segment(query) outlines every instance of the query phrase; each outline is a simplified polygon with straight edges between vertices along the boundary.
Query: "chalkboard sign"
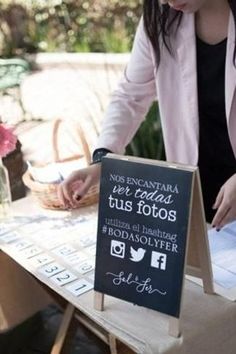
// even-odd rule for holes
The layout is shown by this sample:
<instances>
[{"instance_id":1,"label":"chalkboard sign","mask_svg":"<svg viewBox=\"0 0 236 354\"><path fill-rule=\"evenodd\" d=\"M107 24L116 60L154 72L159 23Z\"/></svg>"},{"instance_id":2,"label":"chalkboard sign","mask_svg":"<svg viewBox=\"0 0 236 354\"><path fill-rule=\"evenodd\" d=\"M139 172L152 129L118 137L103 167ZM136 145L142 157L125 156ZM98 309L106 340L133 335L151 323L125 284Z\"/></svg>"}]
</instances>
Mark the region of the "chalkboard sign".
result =
<instances>
[{"instance_id":1,"label":"chalkboard sign","mask_svg":"<svg viewBox=\"0 0 236 354\"><path fill-rule=\"evenodd\" d=\"M110 154L103 159L102 166L99 208L95 280L95 290L157 311L179 318L186 253L187 239L191 207L194 176L196 168L181 167L164 163L159 164L151 160L127 157Z\"/></svg>"}]
</instances>

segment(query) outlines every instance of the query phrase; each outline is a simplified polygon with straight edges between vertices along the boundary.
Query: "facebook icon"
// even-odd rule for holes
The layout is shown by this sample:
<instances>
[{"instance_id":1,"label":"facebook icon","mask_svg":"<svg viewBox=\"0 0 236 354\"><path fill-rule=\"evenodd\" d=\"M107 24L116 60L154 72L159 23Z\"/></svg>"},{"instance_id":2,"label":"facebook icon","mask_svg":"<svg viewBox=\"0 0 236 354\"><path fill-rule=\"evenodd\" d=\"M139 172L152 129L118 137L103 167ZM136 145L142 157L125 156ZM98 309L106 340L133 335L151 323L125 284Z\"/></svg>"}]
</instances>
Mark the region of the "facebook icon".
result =
<instances>
[{"instance_id":1,"label":"facebook icon","mask_svg":"<svg viewBox=\"0 0 236 354\"><path fill-rule=\"evenodd\" d=\"M167 255L163 253L155 252L157 251L152 251L151 262L151 266L159 269L164 270L166 269L166 263Z\"/></svg>"}]
</instances>

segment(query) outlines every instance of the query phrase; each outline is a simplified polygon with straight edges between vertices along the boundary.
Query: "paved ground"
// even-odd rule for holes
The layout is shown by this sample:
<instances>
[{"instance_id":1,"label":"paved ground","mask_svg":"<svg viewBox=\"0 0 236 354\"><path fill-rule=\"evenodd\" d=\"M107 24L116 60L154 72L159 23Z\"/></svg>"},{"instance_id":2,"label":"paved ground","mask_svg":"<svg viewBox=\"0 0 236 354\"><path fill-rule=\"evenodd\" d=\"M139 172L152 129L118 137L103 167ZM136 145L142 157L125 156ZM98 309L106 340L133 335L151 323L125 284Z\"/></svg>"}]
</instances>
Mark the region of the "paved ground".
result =
<instances>
[{"instance_id":1,"label":"paved ground","mask_svg":"<svg viewBox=\"0 0 236 354\"><path fill-rule=\"evenodd\" d=\"M2 120L12 124L17 124L17 133L21 142L25 159L40 163L45 163L53 159L53 126L56 119L61 119L63 122L60 127L58 135L58 147L62 158L77 154L81 144L76 131L80 126L86 138L88 145L92 149L95 143L110 96L120 78L128 59L128 55L115 55L93 54L89 55L64 55L49 56L40 56L36 61L41 69L33 72L25 78L21 86L20 95L26 114L22 110L17 99L13 99L9 96L0 96L0 116ZM32 119L41 119L40 124L36 123L32 125ZM26 118L26 124L19 123Z\"/></svg>"}]
</instances>

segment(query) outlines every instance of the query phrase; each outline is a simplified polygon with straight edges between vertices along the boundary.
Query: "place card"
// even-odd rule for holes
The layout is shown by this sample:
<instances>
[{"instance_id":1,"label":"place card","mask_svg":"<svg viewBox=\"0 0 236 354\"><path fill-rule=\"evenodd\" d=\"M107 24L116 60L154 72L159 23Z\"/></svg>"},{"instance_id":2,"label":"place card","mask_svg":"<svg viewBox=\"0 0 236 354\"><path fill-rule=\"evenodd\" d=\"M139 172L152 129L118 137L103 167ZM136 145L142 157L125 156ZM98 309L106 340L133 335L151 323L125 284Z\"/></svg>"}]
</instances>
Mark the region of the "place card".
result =
<instances>
[{"instance_id":1,"label":"place card","mask_svg":"<svg viewBox=\"0 0 236 354\"><path fill-rule=\"evenodd\" d=\"M44 248L49 249L47 250L51 250L58 247L62 245L62 241L57 239L51 239L51 241L48 237L48 239L44 239L42 243L42 241L39 243L43 244Z\"/></svg>"},{"instance_id":2,"label":"place card","mask_svg":"<svg viewBox=\"0 0 236 354\"><path fill-rule=\"evenodd\" d=\"M60 264L56 262L52 263L51 263L45 266L44 266L38 270L40 273L48 277L50 277L61 272L65 270L65 267Z\"/></svg>"},{"instance_id":3,"label":"place card","mask_svg":"<svg viewBox=\"0 0 236 354\"><path fill-rule=\"evenodd\" d=\"M20 234L17 232L13 231L11 232L6 234L0 237L0 242L6 243L8 243L6 244L11 243L15 241L20 238L21 238Z\"/></svg>"},{"instance_id":4,"label":"place card","mask_svg":"<svg viewBox=\"0 0 236 354\"><path fill-rule=\"evenodd\" d=\"M69 271L68 270L64 270L66 271L63 271L58 274L51 277L51 280L55 283L60 286L62 286L73 281L77 279L77 276Z\"/></svg>"},{"instance_id":5,"label":"place card","mask_svg":"<svg viewBox=\"0 0 236 354\"><path fill-rule=\"evenodd\" d=\"M97 255L96 254L96 244L93 244L93 245L86 248L86 252L93 256Z\"/></svg>"},{"instance_id":6,"label":"place card","mask_svg":"<svg viewBox=\"0 0 236 354\"><path fill-rule=\"evenodd\" d=\"M80 236L78 240L78 244L82 246L83 247L87 247L93 245L95 242L95 238L93 236L89 235L82 235L84 236Z\"/></svg>"},{"instance_id":7,"label":"place card","mask_svg":"<svg viewBox=\"0 0 236 354\"><path fill-rule=\"evenodd\" d=\"M31 246L33 247L30 247L26 249L21 251L24 257L27 258L27 259L39 254L43 252L43 251L40 247L36 246Z\"/></svg>"},{"instance_id":8,"label":"place card","mask_svg":"<svg viewBox=\"0 0 236 354\"><path fill-rule=\"evenodd\" d=\"M32 242L29 241L24 239L22 239L18 241L11 246L12 249L17 251L21 251L33 245Z\"/></svg>"},{"instance_id":9,"label":"place card","mask_svg":"<svg viewBox=\"0 0 236 354\"><path fill-rule=\"evenodd\" d=\"M53 257L52 257L49 255L45 253L38 255L30 259L30 262L33 266L38 267L45 265L54 261Z\"/></svg>"},{"instance_id":10,"label":"place card","mask_svg":"<svg viewBox=\"0 0 236 354\"><path fill-rule=\"evenodd\" d=\"M78 250L69 244L65 244L57 248L52 251L53 253L64 258L73 253L77 251Z\"/></svg>"},{"instance_id":11,"label":"place card","mask_svg":"<svg viewBox=\"0 0 236 354\"><path fill-rule=\"evenodd\" d=\"M80 273L83 274L85 274L91 271L95 268L95 259L88 259L87 261L83 262L74 268Z\"/></svg>"},{"instance_id":12,"label":"place card","mask_svg":"<svg viewBox=\"0 0 236 354\"><path fill-rule=\"evenodd\" d=\"M93 285L85 279L79 279L79 280L70 285L66 286L66 290L67 290L75 296L79 296L88 291L93 289Z\"/></svg>"},{"instance_id":13,"label":"place card","mask_svg":"<svg viewBox=\"0 0 236 354\"><path fill-rule=\"evenodd\" d=\"M64 258L64 261L69 264L72 265L74 265L82 262L88 258L86 254L81 251L77 251L76 253L71 254Z\"/></svg>"}]
</instances>

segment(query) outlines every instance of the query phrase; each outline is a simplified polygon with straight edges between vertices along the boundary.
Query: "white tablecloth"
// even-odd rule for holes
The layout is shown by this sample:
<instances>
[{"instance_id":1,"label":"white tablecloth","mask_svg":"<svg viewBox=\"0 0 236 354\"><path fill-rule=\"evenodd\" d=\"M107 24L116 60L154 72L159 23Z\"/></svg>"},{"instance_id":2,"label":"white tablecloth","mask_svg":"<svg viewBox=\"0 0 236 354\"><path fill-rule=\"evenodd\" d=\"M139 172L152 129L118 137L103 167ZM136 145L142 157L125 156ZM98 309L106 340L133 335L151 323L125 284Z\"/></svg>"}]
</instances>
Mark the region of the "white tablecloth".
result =
<instances>
[{"instance_id":1,"label":"white tablecloth","mask_svg":"<svg viewBox=\"0 0 236 354\"><path fill-rule=\"evenodd\" d=\"M67 300L73 304L94 321L116 336L122 341L126 343L138 353L157 354L236 354L236 304L224 298L217 295L208 295L203 293L203 289L198 285L186 280L183 294L182 321L181 319L182 336L178 339L168 336L168 325L169 321L169 317L152 310L146 309L105 295L105 311L101 312L94 310L93 305L93 291L88 292L77 298L64 290L63 287L54 287L52 283L37 273L37 277L43 282ZM38 213L39 210L34 203L32 208L31 199L27 199L19 201L14 204L15 211L27 212L28 209L33 213L36 209ZM26 262L17 259L28 271L32 272Z\"/></svg>"}]
</instances>

